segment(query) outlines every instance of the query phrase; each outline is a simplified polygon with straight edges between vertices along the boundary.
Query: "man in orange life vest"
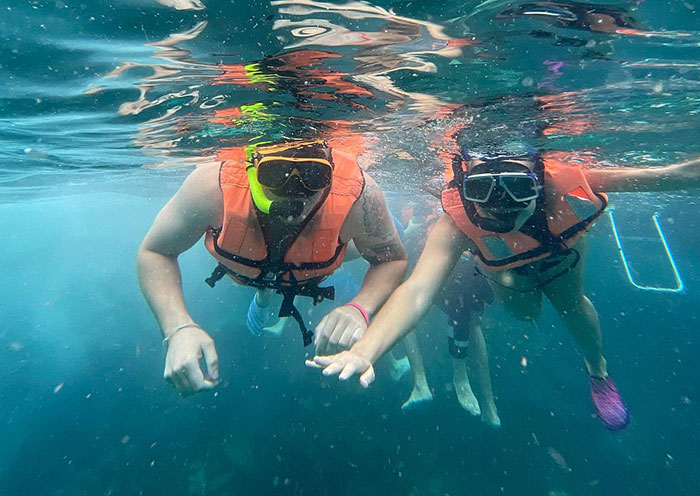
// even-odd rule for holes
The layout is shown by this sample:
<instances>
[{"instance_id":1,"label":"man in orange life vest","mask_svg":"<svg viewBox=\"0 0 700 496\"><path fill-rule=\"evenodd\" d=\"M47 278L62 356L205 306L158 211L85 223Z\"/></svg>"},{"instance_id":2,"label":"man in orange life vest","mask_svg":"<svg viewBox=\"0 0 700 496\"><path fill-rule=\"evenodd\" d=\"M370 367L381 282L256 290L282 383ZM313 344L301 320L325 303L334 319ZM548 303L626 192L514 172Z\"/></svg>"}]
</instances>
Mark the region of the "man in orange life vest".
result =
<instances>
[{"instance_id":1,"label":"man in orange life vest","mask_svg":"<svg viewBox=\"0 0 700 496\"><path fill-rule=\"evenodd\" d=\"M583 353L589 374L592 399L602 423L611 430L623 429L629 422L628 411L614 383L608 375L597 312L584 293L582 255L585 233L607 206L607 198L603 192L674 190L700 186L700 159L656 168L586 168L562 160L558 152L532 152L522 143L519 151L478 155L465 151L451 156L452 177L442 193L443 208L446 214L440 218L431 232L417 265L411 275L391 296L363 337L348 350L332 356L317 356L306 365L323 369L324 376L338 374L342 381L357 373L363 386L367 387L375 378L373 365L395 342L412 329L429 309L432 301L464 251L469 250L478 257L482 271L490 281L496 295L511 313L522 320L534 320L540 312L542 293L549 299Z\"/></svg>"},{"instance_id":2,"label":"man in orange life vest","mask_svg":"<svg viewBox=\"0 0 700 496\"><path fill-rule=\"evenodd\" d=\"M183 396L212 388L218 383L218 358L213 339L192 318L185 305L177 257L205 234L205 246L219 264L207 282L211 285L228 273L236 282L262 289L271 289L284 295L279 317L292 316L299 324L305 345L315 342L317 354L347 349L365 332L369 320L403 279L406 269L406 255L379 188L358 166L352 137L345 137L335 142L318 140L275 143L256 147L228 149L221 162L200 167L190 174L180 189L161 210L140 247L138 255L138 276L143 293L161 327L167 347L164 376ZM294 304L294 296L308 296L316 302L333 297L333 288L319 286L323 280L342 264L347 246L351 241L370 265L360 290L349 304L333 309L311 334ZM199 366L201 358L206 363L206 371Z\"/></svg>"}]
</instances>

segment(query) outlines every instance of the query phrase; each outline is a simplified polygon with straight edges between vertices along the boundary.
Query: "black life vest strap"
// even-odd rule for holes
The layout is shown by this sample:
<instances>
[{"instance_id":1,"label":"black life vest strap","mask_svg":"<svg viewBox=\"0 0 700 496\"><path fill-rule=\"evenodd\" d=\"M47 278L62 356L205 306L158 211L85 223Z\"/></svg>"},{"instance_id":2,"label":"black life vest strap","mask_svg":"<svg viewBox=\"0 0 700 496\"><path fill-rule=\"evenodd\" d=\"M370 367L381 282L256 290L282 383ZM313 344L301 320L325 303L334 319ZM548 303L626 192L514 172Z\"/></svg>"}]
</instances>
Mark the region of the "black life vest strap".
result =
<instances>
[{"instance_id":1,"label":"black life vest strap","mask_svg":"<svg viewBox=\"0 0 700 496\"><path fill-rule=\"evenodd\" d=\"M216 283L220 280L226 275L227 271L227 267L220 263L215 267L212 273L209 277L205 279L205 283L211 288L214 288Z\"/></svg>"},{"instance_id":2,"label":"black life vest strap","mask_svg":"<svg viewBox=\"0 0 700 496\"><path fill-rule=\"evenodd\" d=\"M295 294L294 292L289 292L285 291L283 294L283 301L280 308L278 316L281 318L291 316L297 321L302 335L303 343L304 347L308 346L313 341L313 334L306 326L300 313L294 304Z\"/></svg>"},{"instance_id":3,"label":"black life vest strap","mask_svg":"<svg viewBox=\"0 0 700 496\"><path fill-rule=\"evenodd\" d=\"M314 306L325 299L334 300L335 296L335 290L334 286L324 287L319 287L322 277L306 283L299 283L295 280L285 283L277 279L266 279L262 274L256 278L248 278L237 274L223 264L218 264L211 276L204 281L211 287L228 273L241 283L259 289L272 289L284 297L277 317L293 317L298 324L302 335L304 346L308 346L313 340L313 332L307 328L299 311L293 303L296 296L312 297Z\"/></svg>"},{"instance_id":4,"label":"black life vest strap","mask_svg":"<svg viewBox=\"0 0 700 496\"><path fill-rule=\"evenodd\" d=\"M288 251L298 238L301 233L311 221L325 202L329 195L330 191L330 186L323 191L322 196L317 202L308 214L300 223L292 226L292 231L280 238L282 239L273 239L272 230L273 223L280 225L281 220L262 212L256 207L255 212L258 223L262 231L267 255L265 260L267 261L270 268L269 272L278 273L283 271L286 264L284 260Z\"/></svg>"},{"instance_id":5,"label":"black life vest strap","mask_svg":"<svg viewBox=\"0 0 700 496\"><path fill-rule=\"evenodd\" d=\"M256 260L250 259L227 251L220 247L218 240L220 234L220 230L213 229L212 232L214 251L223 258L242 265L260 270L265 273L273 271L272 263L268 259ZM292 263L286 262L278 266L280 271L285 272L295 270L316 270L326 268L334 264L346 245L339 240L338 245L332 257L326 261L320 262L310 262ZM215 282L222 278L219 277Z\"/></svg>"},{"instance_id":6,"label":"black life vest strap","mask_svg":"<svg viewBox=\"0 0 700 496\"><path fill-rule=\"evenodd\" d=\"M304 348L313 342L313 332L307 328L303 318L294 303L295 297L300 294L290 287L289 289L282 289L283 300L279 312L278 317L280 318L292 316L298 324L302 336L303 344ZM334 298L334 287L320 288L316 287L317 290L326 290L326 295L322 296L320 291L314 297L314 305L326 297Z\"/></svg>"}]
</instances>

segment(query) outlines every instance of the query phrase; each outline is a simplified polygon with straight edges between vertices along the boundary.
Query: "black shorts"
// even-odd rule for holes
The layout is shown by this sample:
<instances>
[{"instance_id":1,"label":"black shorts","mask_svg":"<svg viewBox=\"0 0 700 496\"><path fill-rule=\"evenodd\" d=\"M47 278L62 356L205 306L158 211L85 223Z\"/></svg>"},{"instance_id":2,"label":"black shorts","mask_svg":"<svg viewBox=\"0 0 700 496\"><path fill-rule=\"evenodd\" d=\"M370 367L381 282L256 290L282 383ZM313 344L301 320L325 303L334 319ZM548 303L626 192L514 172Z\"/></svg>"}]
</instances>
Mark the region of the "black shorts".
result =
<instances>
[{"instance_id":1,"label":"black shorts","mask_svg":"<svg viewBox=\"0 0 700 496\"><path fill-rule=\"evenodd\" d=\"M448 336L448 343L450 354L457 358L464 358L470 329L474 315L482 313L488 305L494 301L494 295L486 279L477 269L473 258L462 256L456 265L450 277L443 288L438 294L435 301L436 306L446 313L451 327Z\"/></svg>"}]
</instances>

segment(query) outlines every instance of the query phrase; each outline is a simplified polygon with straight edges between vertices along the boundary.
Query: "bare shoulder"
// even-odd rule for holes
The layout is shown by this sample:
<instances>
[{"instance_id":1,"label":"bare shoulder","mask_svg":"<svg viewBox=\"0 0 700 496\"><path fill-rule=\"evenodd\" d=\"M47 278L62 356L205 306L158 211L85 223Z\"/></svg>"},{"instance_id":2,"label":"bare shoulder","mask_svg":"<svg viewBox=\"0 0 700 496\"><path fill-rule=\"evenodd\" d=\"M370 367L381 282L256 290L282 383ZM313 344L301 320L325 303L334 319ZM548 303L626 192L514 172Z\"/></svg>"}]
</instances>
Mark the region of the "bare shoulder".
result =
<instances>
[{"instance_id":1,"label":"bare shoulder","mask_svg":"<svg viewBox=\"0 0 700 496\"><path fill-rule=\"evenodd\" d=\"M218 182L218 166L213 164L209 166L201 165L187 177L180 188L161 210L157 216L143 241L141 248L167 255L177 255L183 252L193 245L204 233L210 227L217 227L221 225L223 206L223 201Z\"/></svg>"},{"instance_id":2,"label":"bare shoulder","mask_svg":"<svg viewBox=\"0 0 700 496\"><path fill-rule=\"evenodd\" d=\"M391 222L391 217L388 210L383 193L376 182L365 172L365 186L360 196L351 209L341 232L341 237L347 241L358 236L379 237L386 236L387 226L387 220Z\"/></svg>"},{"instance_id":3,"label":"bare shoulder","mask_svg":"<svg viewBox=\"0 0 700 496\"><path fill-rule=\"evenodd\" d=\"M220 162L211 162L199 165L187 176L179 192L196 196L209 196L216 193L220 193L219 176L220 168Z\"/></svg>"},{"instance_id":4,"label":"bare shoulder","mask_svg":"<svg viewBox=\"0 0 700 496\"><path fill-rule=\"evenodd\" d=\"M366 175L366 184L363 192L351 210L341 232L341 239L346 242L353 240L362 256L371 264L375 264L406 259L406 254L400 239L394 222L386 204L383 193L375 181L370 177Z\"/></svg>"},{"instance_id":5,"label":"bare shoulder","mask_svg":"<svg viewBox=\"0 0 700 496\"><path fill-rule=\"evenodd\" d=\"M181 187L171 201L175 203L175 207L180 213L190 215L202 219L207 219L206 224L216 227L220 226L223 209L223 197L219 182L220 162L210 162L199 166L186 178Z\"/></svg>"}]
</instances>

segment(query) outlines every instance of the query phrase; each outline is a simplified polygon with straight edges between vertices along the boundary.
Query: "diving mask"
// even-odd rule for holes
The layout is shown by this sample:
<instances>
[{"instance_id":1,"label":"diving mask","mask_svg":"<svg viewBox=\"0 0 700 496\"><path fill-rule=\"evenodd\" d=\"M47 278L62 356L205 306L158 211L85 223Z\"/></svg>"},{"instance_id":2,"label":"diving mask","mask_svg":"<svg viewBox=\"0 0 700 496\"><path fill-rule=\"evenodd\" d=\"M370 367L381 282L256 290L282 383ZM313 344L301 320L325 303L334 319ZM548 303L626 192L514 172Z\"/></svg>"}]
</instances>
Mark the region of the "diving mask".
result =
<instances>
[{"instance_id":1,"label":"diving mask","mask_svg":"<svg viewBox=\"0 0 700 496\"><path fill-rule=\"evenodd\" d=\"M256 177L259 183L264 186L273 190L279 190L287 186L291 179L296 176L303 187L314 193L327 187L331 184L333 167L328 160L321 158L292 157L276 156L262 156L257 161Z\"/></svg>"},{"instance_id":2,"label":"diving mask","mask_svg":"<svg viewBox=\"0 0 700 496\"><path fill-rule=\"evenodd\" d=\"M477 203L486 203L490 200L496 186L500 186L510 197L513 200L517 202L526 202L538 198L539 192L537 177L533 173L519 172L502 172L498 173L482 173L465 176L462 186L465 199Z\"/></svg>"}]
</instances>

